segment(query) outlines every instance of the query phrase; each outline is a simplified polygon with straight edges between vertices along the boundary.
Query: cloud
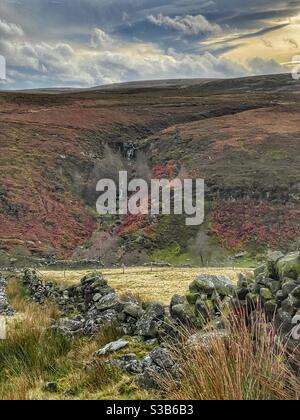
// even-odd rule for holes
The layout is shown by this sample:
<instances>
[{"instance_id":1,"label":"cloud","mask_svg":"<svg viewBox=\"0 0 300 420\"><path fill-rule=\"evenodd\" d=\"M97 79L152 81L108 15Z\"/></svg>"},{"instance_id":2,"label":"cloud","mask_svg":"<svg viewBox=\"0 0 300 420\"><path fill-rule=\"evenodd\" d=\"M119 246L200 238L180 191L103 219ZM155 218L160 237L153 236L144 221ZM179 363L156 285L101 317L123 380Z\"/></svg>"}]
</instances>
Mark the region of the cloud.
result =
<instances>
[{"instance_id":1,"label":"cloud","mask_svg":"<svg viewBox=\"0 0 300 420\"><path fill-rule=\"evenodd\" d=\"M279 66L278 61L285 62L291 60L286 55L296 52L300 42L297 32L297 7L292 0L215 0L64 0L55 1L35 0L18 1L0 0L0 53L7 58L8 82L6 88L23 88L65 86L85 87L102 84L134 80L203 77L232 77L253 74L283 72L284 68ZM294 12L294 18L288 21Z\"/></svg>"},{"instance_id":2,"label":"cloud","mask_svg":"<svg viewBox=\"0 0 300 420\"><path fill-rule=\"evenodd\" d=\"M182 78L197 77L201 78L220 77L225 77L233 74L238 75L244 74L244 69L238 65L225 60L219 59L208 53L201 56L183 54L172 51L165 53L159 50L148 48L146 55L146 48L142 48L134 55L130 51L116 52L107 52L94 61L100 69L108 69L113 81L121 81L125 76L128 79L135 80L169 78Z\"/></svg>"},{"instance_id":3,"label":"cloud","mask_svg":"<svg viewBox=\"0 0 300 420\"><path fill-rule=\"evenodd\" d=\"M4 39L11 38L21 37L25 35L24 34L23 30L20 26L13 23L8 23L7 21L0 19L0 38Z\"/></svg>"},{"instance_id":4,"label":"cloud","mask_svg":"<svg viewBox=\"0 0 300 420\"><path fill-rule=\"evenodd\" d=\"M102 48L106 49L112 47L114 43L113 39L105 32L101 29L99 28L95 28L93 31L91 38L91 44L93 48Z\"/></svg>"},{"instance_id":5,"label":"cloud","mask_svg":"<svg viewBox=\"0 0 300 420\"><path fill-rule=\"evenodd\" d=\"M265 59L258 57L247 61L248 66L249 70L253 75L274 74L281 73L285 71L284 67L282 66L274 60L270 59Z\"/></svg>"},{"instance_id":6,"label":"cloud","mask_svg":"<svg viewBox=\"0 0 300 420\"><path fill-rule=\"evenodd\" d=\"M295 49L299 49L299 45L297 41L295 39L291 39L292 38L288 39L285 39L285 41L289 46L290 47L291 47Z\"/></svg>"},{"instance_id":7,"label":"cloud","mask_svg":"<svg viewBox=\"0 0 300 420\"><path fill-rule=\"evenodd\" d=\"M205 52L201 54L181 52L171 49L164 49L154 43L135 41L127 42L107 34L100 28L92 30L90 43L79 50L74 49L68 42L51 43L22 41L23 42L0 41L0 53L4 52L9 64L9 74L10 78L7 88L27 88L47 86L51 87L60 86L90 87L90 86L136 80L180 78L215 78L238 77L249 74L274 73L283 70L275 61L259 59L250 61L245 65Z\"/></svg>"},{"instance_id":8,"label":"cloud","mask_svg":"<svg viewBox=\"0 0 300 420\"><path fill-rule=\"evenodd\" d=\"M160 14L158 16L150 15L147 17L148 21L155 25L177 31L182 33L186 35L199 35L216 34L222 32L222 29L219 25L209 22L204 16L200 15L193 16L191 15L171 17Z\"/></svg>"}]
</instances>

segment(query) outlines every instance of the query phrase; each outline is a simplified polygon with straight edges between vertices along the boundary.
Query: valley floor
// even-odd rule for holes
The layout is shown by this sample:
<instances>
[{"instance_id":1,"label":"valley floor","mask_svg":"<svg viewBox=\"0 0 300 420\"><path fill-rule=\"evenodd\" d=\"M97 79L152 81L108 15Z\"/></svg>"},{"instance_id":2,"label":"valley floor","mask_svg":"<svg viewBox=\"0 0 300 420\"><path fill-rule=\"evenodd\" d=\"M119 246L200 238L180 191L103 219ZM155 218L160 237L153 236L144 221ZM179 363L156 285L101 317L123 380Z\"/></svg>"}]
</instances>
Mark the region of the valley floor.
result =
<instances>
[{"instance_id":1,"label":"valley floor","mask_svg":"<svg viewBox=\"0 0 300 420\"><path fill-rule=\"evenodd\" d=\"M219 268L160 268L154 267L152 270L148 267L134 267L125 269L125 274L123 274L123 269L108 269L100 270L111 286L120 294L131 294L138 295L143 301L156 300L168 305L172 297L175 293L183 294L187 291L189 284L200 274L204 274L223 275L228 277L235 283L237 282L239 273L252 271L251 269ZM46 271L40 271L45 281L69 285L78 283L83 276L87 274L88 270Z\"/></svg>"}]
</instances>

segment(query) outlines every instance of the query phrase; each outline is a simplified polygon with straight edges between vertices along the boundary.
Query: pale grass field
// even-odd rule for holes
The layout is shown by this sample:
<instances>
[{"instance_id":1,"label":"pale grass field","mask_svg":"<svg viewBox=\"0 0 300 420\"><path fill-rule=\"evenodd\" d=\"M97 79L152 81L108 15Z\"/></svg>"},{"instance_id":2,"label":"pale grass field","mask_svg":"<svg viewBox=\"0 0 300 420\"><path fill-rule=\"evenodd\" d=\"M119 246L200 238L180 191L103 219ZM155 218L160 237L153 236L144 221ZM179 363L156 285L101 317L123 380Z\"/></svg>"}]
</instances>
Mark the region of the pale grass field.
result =
<instances>
[{"instance_id":1,"label":"pale grass field","mask_svg":"<svg viewBox=\"0 0 300 420\"><path fill-rule=\"evenodd\" d=\"M150 268L140 267L126 268L124 275L122 269L107 269L99 270L108 281L110 286L114 288L120 294L132 294L140 296L143 300L156 300L166 304L170 302L171 297L176 293L183 294L187 291L189 285L199 274L207 274L224 275L228 277L236 284L240 272L252 272L252 269L214 268L153 268L153 272ZM40 271L40 272L45 280L61 284L70 285L79 283L82 277L93 270L87 270L49 271Z\"/></svg>"}]
</instances>

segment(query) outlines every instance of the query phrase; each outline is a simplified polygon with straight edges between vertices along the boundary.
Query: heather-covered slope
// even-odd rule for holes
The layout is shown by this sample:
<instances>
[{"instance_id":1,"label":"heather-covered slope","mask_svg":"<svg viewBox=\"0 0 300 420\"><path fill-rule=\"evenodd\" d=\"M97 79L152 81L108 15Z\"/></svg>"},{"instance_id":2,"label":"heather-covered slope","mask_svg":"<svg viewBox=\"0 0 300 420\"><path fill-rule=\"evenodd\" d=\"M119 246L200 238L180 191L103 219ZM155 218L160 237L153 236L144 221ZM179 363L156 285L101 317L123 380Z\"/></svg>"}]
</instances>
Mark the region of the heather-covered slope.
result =
<instances>
[{"instance_id":1,"label":"heather-covered slope","mask_svg":"<svg viewBox=\"0 0 300 420\"><path fill-rule=\"evenodd\" d=\"M130 254L139 259L146 259L148 254L162 260L170 253L176 255L186 254L205 242L205 249L212 245L235 251L243 247L257 250L266 246L289 248L300 236L299 174L300 170L298 151L300 139L299 108L300 84L287 75L230 80L210 81L189 83L182 81L167 84L133 85L113 89L54 93L0 93L0 243L2 259L4 253L16 257L31 255L66 257L73 255L84 257L114 256L117 261ZM110 175L103 164L108 146L112 164L127 166L133 175L140 170L141 158L128 163L122 157L122 144L133 142L144 154L143 163L153 175L176 175L182 167L189 175L205 177L207 187L207 207L206 222L199 235L198 229L186 229L182 221L177 220L175 231L172 217L155 220L128 218L124 220L104 220L97 218L95 211L94 188L99 176ZM192 245L191 237L197 238Z\"/></svg>"},{"instance_id":2,"label":"heather-covered slope","mask_svg":"<svg viewBox=\"0 0 300 420\"><path fill-rule=\"evenodd\" d=\"M209 119L168 128L152 138L148 140L150 160L162 162L166 159L178 162L186 168L193 177L203 177L206 181L206 197L212 202L212 212L210 216L210 231L216 234L222 244L228 248L243 248L251 246L262 247L288 247L290 243L300 237L300 208L299 204L300 186L300 158L298 153L300 137L299 111L296 105L288 104L275 104L271 107L265 107L228 116Z\"/></svg>"}]
</instances>

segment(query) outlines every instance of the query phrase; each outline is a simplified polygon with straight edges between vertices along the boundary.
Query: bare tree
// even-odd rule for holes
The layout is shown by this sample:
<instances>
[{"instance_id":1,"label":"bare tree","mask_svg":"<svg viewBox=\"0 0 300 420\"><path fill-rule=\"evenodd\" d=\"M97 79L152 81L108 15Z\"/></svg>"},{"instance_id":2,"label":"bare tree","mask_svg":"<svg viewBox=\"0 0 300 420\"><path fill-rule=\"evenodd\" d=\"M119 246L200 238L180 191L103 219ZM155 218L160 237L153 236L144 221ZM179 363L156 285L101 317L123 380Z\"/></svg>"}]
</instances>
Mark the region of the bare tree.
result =
<instances>
[{"instance_id":1,"label":"bare tree","mask_svg":"<svg viewBox=\"0 0 300 420\"><path fill-rule=\"evenodd\" d=\"M190 251L194 256L199 257L200 257L202 266L207 266L211 260L212 254L213 252L209 236L204 232L202 231L198 233L196 237L190 245Z\"/></svg>"}]
</instances>

